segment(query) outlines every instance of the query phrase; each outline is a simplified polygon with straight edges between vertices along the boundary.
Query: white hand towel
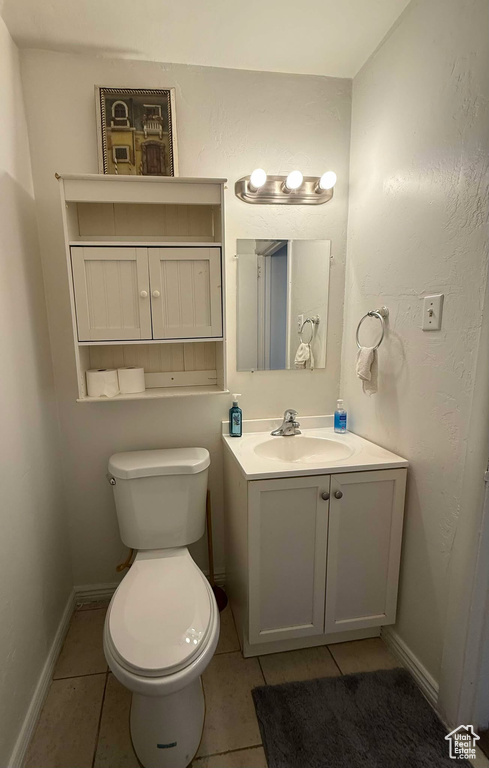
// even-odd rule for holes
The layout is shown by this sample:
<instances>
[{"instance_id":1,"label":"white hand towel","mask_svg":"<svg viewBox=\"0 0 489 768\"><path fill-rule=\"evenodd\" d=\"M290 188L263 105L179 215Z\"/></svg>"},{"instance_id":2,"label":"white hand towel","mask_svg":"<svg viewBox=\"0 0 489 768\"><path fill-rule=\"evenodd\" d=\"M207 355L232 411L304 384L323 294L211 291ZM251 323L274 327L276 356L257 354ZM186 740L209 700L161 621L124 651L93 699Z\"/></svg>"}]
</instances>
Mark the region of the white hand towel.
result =
<instances>
[{"instance_id":1,"label":"white hand towel","mask_svg":"<svg viewBox=\"0 0 489 768\"><path fill-rule=\"evenodd\" d=\"M312 349L310 344L308 343L301 342L296 352L294 364L296 368L306 368L308 360L310 363L310 369L313 370L314 366L314 359Z\"/></svg>"},{"instance_id":2,"label":"white hand towel","mask_svg":"<svg viewBox=\"0 0 489 768\"><path fill-rule=\"evenodd\" d=\"M378 369L376 348L368 347L361 347L358 352L356 370L357 376L361 379L362 383L363 391L367 394L371 395L377 392Z\"/></svg>"}]
</instances>

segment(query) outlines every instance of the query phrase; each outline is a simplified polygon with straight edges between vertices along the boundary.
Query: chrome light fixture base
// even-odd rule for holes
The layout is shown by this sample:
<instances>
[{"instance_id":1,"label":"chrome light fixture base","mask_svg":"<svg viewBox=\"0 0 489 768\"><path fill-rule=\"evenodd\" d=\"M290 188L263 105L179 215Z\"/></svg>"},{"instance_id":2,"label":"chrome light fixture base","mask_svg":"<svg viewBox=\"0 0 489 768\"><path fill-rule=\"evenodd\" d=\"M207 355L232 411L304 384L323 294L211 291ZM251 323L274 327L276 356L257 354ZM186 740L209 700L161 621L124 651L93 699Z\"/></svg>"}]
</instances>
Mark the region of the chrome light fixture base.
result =
<instances>
[{"instance_id":1,"label":"chrome light fixture base","mask_svg":"<svg viewBox=\"0 0 489 768\"><path fill-rule=\"evenodd\" d=\"M250 176L246 176L235 182L235 195L244 202L254 204L278 204L301 205L322 205L333 198L333 188L325 190L319 189L319 177L304 177L303 182L298 189L289 191L285 186L287 176L268 176L265 184L257 189L253 189L250 184Z\"/></svg>"}]
</instances>

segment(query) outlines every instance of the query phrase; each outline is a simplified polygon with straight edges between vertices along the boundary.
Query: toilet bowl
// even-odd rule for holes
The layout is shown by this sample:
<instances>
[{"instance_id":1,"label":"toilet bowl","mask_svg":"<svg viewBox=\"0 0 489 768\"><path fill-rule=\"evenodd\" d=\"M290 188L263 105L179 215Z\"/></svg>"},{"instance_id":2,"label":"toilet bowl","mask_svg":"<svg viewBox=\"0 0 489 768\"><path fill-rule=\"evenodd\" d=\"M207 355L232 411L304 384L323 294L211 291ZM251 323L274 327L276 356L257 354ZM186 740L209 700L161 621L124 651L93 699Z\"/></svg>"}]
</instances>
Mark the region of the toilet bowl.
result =
<instances>
[{"instance_id":1,"label":"toilet bowl","mask_svg":"<svg viewBox=\"0 0 489 768\"><path fill-rule=\"evenodd\" d=\"M139 549L129 571L115 592L108 609L104 629L104 651L109 667L119 682L132 692L130 727L134 749L144 768L186 768L197 752L203 730L205 707L201 676L213 656L219 637L219 611L209 583L190 555L186 545L203 534L202 516L205 512L205 495L209 456L205 449L179 449L171 451L146 451L114 455L109 462L110 477L113 481L119 525L125 542L130 546L154 541L155 549Z\"/></svg>"}]
</instances>

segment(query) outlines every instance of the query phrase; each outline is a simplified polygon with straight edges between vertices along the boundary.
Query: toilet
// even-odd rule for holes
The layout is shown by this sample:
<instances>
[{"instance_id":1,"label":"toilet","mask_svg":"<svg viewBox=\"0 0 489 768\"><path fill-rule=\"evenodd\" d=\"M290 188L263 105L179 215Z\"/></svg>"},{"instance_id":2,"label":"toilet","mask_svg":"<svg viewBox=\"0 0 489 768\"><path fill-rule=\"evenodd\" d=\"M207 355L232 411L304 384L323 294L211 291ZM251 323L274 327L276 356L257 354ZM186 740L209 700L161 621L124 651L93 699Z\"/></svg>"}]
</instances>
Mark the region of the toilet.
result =
<instances>
[{"instance_id":1,"label":"toilet","mask_svg":"<svg viewBox=\"0 0 489 768\"><path fill-rule=\"evenodd\" d=\"M108 665L119 682L132 692L130 728L134 749L144 768L185 768L193 759L198 749L203 730L205 707L201 676L213 656L219 636L219 611L209 583L190 555L187 546L204 535L209 452L202 448L182 448L118 453L110 457L108 478L113 487L120 535L126 545L137 550L134 562L112 598L104 625L104 650Z\"/></svg>"}]
</instances>

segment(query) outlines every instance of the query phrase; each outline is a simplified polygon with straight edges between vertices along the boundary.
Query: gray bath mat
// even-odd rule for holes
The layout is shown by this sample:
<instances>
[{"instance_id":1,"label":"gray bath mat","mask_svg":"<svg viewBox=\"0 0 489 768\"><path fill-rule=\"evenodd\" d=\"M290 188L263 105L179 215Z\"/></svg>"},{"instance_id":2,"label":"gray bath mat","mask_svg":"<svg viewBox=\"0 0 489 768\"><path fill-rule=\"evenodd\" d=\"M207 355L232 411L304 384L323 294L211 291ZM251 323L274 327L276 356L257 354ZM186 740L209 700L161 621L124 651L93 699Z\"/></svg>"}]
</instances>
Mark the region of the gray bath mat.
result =
<instances>
[{"instance_id":1,"label":"gray bath mat","mask_svg":"<svg viewBox=\"0 0 489 768\"><path fill-rule=\"evenodd\" d=\"M436 768L451 768L468 765L467 761L450 759L446 730L420 692L407 671L403 669L389 670L254 688L253 696L269 768Z\"/></svg>"}]
</instances>

